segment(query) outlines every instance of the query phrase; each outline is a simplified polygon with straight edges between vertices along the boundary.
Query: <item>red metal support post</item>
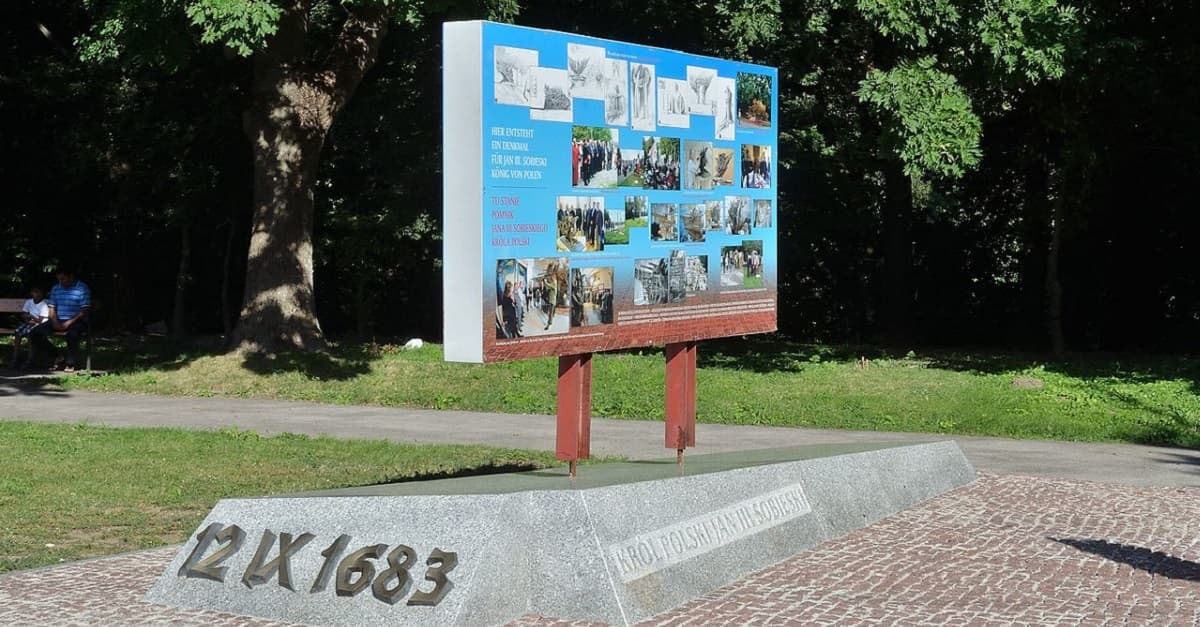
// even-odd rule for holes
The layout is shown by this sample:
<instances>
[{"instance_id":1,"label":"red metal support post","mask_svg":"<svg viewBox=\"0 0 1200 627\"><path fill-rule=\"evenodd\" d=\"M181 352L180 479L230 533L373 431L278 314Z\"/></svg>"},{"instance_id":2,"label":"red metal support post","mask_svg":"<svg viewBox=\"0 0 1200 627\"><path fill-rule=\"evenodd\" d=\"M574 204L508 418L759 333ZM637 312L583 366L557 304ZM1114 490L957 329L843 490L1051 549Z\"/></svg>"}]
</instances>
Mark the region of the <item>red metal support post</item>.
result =
<instances>
[{"instance_id":1,"label":"red metal support post","mask_svg":"<svg viewBox=\"0 0 1200 627\"><path fill-rule=\"evenodd\" d=\"M590 458L590 429L592 353L574 355L560 356L557 395L556 459L570 462L570 475L573 481L576 475L577 460Z\"/></svg>"},{"instance_id":2,"label":"red metal support post","mask_svg":"<svg viewBox=\"0 0 1200 627\"><path fill-rule=\"evenodd\" d=\"M693 341L666 345L666 364L665 448L677 450L677 459L682 469L683 453L686 447L695 447L696 408L696 365L697 343Z\"/></svg>"}]
</instances>

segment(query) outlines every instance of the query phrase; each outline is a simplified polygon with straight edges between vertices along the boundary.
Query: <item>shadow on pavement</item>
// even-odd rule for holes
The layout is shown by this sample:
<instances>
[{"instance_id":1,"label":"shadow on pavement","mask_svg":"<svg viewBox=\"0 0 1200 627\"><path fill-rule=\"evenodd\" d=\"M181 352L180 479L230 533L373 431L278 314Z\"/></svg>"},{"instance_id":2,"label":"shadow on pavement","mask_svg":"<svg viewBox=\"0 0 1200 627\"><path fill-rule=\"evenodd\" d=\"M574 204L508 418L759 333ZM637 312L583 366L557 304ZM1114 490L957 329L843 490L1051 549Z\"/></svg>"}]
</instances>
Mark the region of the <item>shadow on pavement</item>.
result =
<instances>
[{"instance_id":1,"label":"shadow on pavement","mask_svg":"<svg viewBox=\"0 0 1200 627\"><path fill-rule=\"evenodd\" d=\"M1104 540L1094 540L1047 537L1049 539L1104 558L1131 566L1158 576L1187 581L1200 581L1200 563L1174 557L1165 553L1136 546L1109 542Z\"/></svg>"},{"instance_id":2,"label":"shadow on pavement","mask_svg":"<svg viewBox=\"0 0 1200 627\"><path fill-rule=\"evenodd\" d=\"M57 376L44 373L31 373L27 371L11 370L0 370L0 397L23 395L30 396L63 397L67 395L66 391L59 387L56 381Z\"/></svg>"},{"instance_id":3,"label":"shadow on pavement","mask_svg":"<svg viewBox=\"0 0 1200 627\"><path fill-rule=\"evenodd\" d=\"M1192 466L1188 468L1186 470L1195 474L1200 474L1200 452L1192 452L1188 449L1182 449L1178 452L1164 453L1158 455L1156 460L1160 463L1181 466Z\"/></svg>"}]
</instances>

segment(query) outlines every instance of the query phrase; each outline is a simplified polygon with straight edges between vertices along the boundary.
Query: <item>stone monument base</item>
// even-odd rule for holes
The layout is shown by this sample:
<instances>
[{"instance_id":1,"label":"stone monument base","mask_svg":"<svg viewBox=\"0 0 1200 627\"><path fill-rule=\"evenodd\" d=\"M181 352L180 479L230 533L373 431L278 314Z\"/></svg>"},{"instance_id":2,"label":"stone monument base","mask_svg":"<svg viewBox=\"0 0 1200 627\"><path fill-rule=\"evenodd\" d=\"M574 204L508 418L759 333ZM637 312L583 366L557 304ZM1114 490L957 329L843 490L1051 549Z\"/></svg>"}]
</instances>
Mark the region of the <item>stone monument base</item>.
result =
<instances>
[{"instance_id":1,"label":"stone monument base","mask_svg":"<svg viewBox=\"0 0 1200 627\"><path fill-rule=\"evenodd\" d=\"M529 613L626 625L664 611L822 542L846 534L974 479L974 470L953 441L927 444L816 446L688 457L684 477L677 477L675 461L611 463L584 467L574 490L561 469L403 483L266 498L225 499L218 503L146 596L152 602L291 621L338 625L442 625L503 623Z\"/></svg>"}]
</instances>

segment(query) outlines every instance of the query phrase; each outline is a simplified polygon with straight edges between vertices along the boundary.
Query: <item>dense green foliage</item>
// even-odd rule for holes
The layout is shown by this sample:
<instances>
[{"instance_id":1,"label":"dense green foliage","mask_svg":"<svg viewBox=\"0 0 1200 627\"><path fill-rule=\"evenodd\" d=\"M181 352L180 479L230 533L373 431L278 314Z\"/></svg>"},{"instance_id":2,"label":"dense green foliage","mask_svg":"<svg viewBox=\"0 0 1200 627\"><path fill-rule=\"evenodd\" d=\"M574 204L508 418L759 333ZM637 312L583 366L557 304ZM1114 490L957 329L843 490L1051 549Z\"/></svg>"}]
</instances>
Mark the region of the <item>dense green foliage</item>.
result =
<instances>
[{"instance_id":1,"label":"dense green foliage","mask_svg":"<svg viewBox=\"0 0 1200 627\"><path fill-rule=\"evenodd\" d=\"M1200 11L1193 3L1047 0L825 0L612 2L603 11L579 0L412 0L387 4L394 16L376 63L328 133L315 186L316 299L322 327L333 334L438 336L440 288L440 22L488 15L514 18L518 23L773 64L780 68L780 107L770 117L779 130L781 328L793 337L912 343L1013 345L1047 349L1057 328L1070 348L1194 350L1200 341L1200 287L1194 193L1200 174L1200 43L1194 35ZM251 151L243 130L253 60L276 31L279 2L100 0L85 2L16 0L0 6L0 175L7 201L0 232L0 296L18 295L60 261L74 265L96 293L98 322L112 331L137 329L165 320L179 333L228 332L240 309L250 229ZM315 44L331 37L345 11L339 1L311 1L309 35Z\"/></svg>"},{"instance_id":2,"label":"dense green foliage","mask_svg":"<svg viewBox=\"0 0 1200 627\"><path fill-rule=\"evenodd\" d=\"M83 424L71 425L35 424L0 420L0 455L8 461L0 479L0 572L183 542L218 500L227 497L247 497L382 483L412 478L554 465L553 454L472 446L394 444L381 441L344 440L288 434L268 437L230 427L217 432L138 428L120 429Z\"/></svg>"}]
</instances>

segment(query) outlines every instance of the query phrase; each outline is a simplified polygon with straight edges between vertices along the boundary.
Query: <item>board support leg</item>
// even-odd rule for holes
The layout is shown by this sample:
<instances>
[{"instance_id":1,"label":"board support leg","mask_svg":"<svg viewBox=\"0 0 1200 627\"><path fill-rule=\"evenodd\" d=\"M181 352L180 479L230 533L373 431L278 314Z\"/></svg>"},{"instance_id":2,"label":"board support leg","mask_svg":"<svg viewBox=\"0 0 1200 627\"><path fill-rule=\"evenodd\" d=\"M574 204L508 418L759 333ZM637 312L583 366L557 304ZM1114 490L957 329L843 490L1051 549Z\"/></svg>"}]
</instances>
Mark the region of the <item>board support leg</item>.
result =
<instances>
[{"instance_id":1,"label":"board support leg","mask_svg":"<svg viewBox=\"0 0 1200 627\"><path fill-rule=\"evenodd\" d=\"M684 467L684 453L687 447L695 447L696 407L696 365L697 343L693 341L666 345L665 448L676 450L678 471L682 476Z\"/></svg>"},{"instance_id":2,"label":"board support leg","mask_svg":"<svg viewBox=\"0 0 1200 627\"><path fill-rule=\"evenodd\" d=\"M556 459L569 462L569 473L573 486L577 476L577 460L590 458L590 429L592 353L574 355L560 356L557 392Z\"/></svg>"}]
</instances>

